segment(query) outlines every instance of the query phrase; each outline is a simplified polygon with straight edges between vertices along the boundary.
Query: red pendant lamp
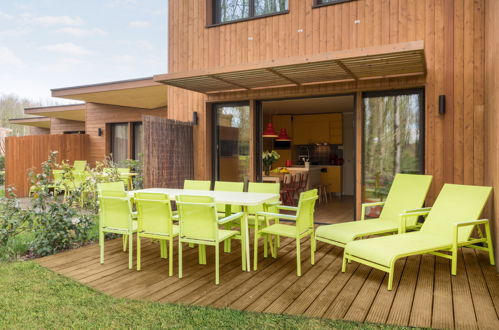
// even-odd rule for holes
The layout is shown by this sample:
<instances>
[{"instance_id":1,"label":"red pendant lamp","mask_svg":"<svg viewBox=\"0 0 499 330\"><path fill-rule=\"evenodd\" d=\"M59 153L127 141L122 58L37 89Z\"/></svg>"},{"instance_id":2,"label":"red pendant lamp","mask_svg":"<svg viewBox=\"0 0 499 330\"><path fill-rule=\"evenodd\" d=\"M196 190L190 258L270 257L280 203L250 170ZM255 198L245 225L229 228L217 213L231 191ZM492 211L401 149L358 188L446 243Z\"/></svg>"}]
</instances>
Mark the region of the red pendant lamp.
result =
<instances>
[{"instance_id":1,"label":"red pendant lamp","mask_svg":"<svg viewBox=\"0 0 499 330\"><path fill-rule=\"evenodd\" d=\"M275 138L278 137L278 136L271 122L269 122L266 127L263 133L263 137L271 138Z\"/></svg>"},{"instance_id":2,"label":"red pendant lamp","mask_svg":"<svg viewBox=\"0 0 499 330\"><path fill-rule=\"evenodd\" d=\"M285 128L281 128L279 136L274 140L279 141L291 141L291 138L289 137Z\"/></svg>"}]
</instances>

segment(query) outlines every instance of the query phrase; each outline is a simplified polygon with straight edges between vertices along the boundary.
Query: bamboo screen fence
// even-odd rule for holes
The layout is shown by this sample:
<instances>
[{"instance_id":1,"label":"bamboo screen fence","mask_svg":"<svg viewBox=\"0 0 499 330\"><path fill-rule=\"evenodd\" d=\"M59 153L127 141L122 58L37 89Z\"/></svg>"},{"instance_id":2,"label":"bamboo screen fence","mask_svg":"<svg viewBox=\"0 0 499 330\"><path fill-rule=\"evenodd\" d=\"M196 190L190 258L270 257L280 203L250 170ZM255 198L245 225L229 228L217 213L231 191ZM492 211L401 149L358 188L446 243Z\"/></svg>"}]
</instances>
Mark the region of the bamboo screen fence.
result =
<instances>
[{"instance_id":1,"label":"bamboo screen fence","mask_svg":"<svg viewBox=\"0 0 499 330\"><path fill-rule=\"evenodd\" d=\"M143 116L144 140L143 152L144 158L144 173L145 187L148 188L154 187L159 188L182 188L185 179L192 179L194 175L193 146L193 128L191 123L182 122L154 116Z\"/></svg>"},{"instance_id":2,"label":"bamboo screen fence","mask_svg":"<svg viewBox=\"0 0 499 330\"><path fill-rule=\"evenodd\" d=\"M86 160L86 147L88 135L68 134L56 135L37 135L17 137L6 137L6 187L15 187L15 194L19 197L24 197L28 195L30 184L28 176L30 169L40 170L42 163L48 159L50 152L54 151L58 151L58 161L66 160L72 163L76 160Z\"/></svg>"}]
</instances>

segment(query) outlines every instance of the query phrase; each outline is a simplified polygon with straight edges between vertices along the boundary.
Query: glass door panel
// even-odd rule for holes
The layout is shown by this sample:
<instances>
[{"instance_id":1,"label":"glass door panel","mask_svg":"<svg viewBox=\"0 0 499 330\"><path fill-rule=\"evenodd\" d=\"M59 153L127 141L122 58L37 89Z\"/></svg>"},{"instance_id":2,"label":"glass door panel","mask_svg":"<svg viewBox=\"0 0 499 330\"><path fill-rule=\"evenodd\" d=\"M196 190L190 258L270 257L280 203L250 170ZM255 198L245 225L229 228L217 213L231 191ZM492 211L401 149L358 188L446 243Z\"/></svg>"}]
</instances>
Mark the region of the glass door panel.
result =
<instances>
[{"instance_id":1,"label":"glass door panel","mask_svg":"<svg viewBox=\"0 0 499 330\"><path fill-rule=\"evenodd\" d=\"M250 164L251 160L250 153L251 126L250 117L250 108L248 103L240 103L236 104L219 104L214 106L215 122L215 143L216 147L215 164L215 173L216 180L227 181L248 181L251 177L251 169Z\"/></svg>"},{"instance_id":2,"label":"glass door panel","mask_svg":"<svg viewBox=\"0 0 499 330\"><path fill-rule=\"evenodd\" d=\"M110 124L111 132L111 151L114 163L119 163L127 159L128 149L128 123L122 123L118 124Z\"/></svg>"},{"instance_id":3,"label":"glass door panel","mask_svg":"<svg viewBox=\"0 0 499 330\"><path fill-rule=\"evenodd\" d=\"M412 173L416 174L424 172L424 98L422 90L403 91L372 93L365 93L363 99L363 116L364 120L363 135L363 190L362 194L364 202L381 201L385 200L396 173ZM367 215L373 217L378 216L381 209L378 207L368 210Z\"/></svg>"}]
</instances>

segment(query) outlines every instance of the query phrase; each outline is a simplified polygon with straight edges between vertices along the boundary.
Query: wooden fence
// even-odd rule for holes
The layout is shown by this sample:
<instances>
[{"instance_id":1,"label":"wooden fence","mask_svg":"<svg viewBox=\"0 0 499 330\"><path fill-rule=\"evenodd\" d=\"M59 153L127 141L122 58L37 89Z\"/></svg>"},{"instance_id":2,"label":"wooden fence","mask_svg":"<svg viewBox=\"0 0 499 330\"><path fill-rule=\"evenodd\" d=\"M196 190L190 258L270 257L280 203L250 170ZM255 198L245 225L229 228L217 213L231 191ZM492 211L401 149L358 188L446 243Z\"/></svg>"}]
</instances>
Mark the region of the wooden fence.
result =
<instances>
[{"instance_id":1,"label":"wooden fence","mask_svg":"<svg viewBox=\"0 0 499 330\"><path fill-rule=\"evenodd\" d=\"M6 137L6 181L5 186L15 188L15 192L18 197L24 197L28 195L30 184L28 176L30 169L40 170L42 163L48 159L49 154L53 151L58 151L58 162L66 160L72 163L75 160L86 160L86 146L89 135L40 135L17 137Z\"/></svg>"}]
</instances>

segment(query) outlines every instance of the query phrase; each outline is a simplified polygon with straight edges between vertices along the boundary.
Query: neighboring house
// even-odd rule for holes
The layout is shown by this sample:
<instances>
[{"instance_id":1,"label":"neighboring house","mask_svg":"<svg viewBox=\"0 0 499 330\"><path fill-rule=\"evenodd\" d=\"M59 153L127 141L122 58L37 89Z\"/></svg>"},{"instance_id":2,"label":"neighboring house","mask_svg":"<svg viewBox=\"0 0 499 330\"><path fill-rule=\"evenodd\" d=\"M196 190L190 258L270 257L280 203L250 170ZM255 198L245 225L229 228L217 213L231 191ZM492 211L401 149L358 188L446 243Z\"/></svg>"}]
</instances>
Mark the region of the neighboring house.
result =
<instances>
[{"instance_id":1,"label":"neighboring house","mask_svg":"<svg viewBox=\"0 0 499 330\"><path fill-rule=\"evenodd\" d=\"M499 106L499 43L497 37L499 17L499 0L433 0L421 1L373 0L250 0L244 3L224 0L169 0L169 58L168 74L160 74L147 81L151 90L161 82L166 89L158 89L165 103L147 106L140 104L117 104L123 100L135 100L124 91L122 96L107 91L113 84L53 90L53 95L87 102L84 131L92 137L90 160L99 160L112 151L114 123L140 121L140 114L165 106L164 114L167 118L185 122L197 122L193 129L194 173L196 179L229 180L260 180L262 176L261 152L266 149L278 149L283 159L297 164L304 156L319 165L321 178L332 192L353 192L355 203L350 206L359 212L361 201L382 199L394 172L432 173L434 179L429 198L431 204L444 183L452 183L499 186L498 135L496 125ZM281 139L261 138L269 123L279 130L285 128ZM129 87L138 95L146 95L147 89ZM495 194L495 213L498 209L499 196ZM496 220L496 238L499 238L499 226ZM44 112L27 109L27 113ZM51 117L59 118L51 109Z\"/></svg>"},{"instance_id":2,"label":"neighboring house","mask_svg":"<svg viewBox=\"0 0 499 330\"><path fill-rule=\"evenodd\" d=\"M86 102L82 104L29 108L24 109L26 114L39 116L19 119L12 119L10 123L31 126L31 134L87 134L89 138L86 147L88 160L92 162L101 161L112 152L116 161L135 157L140 153L142 133L141 126L143 114L166 117L167 95L167 86L155 82L150 78L138 79L100 84L57 89L52 90L53 96Z\"/></svg>"},{"instance_id":3,"label":"neighboring house","mask_svg":"<svg viewBox=\"0 0 499 330\"><path fill-rule=\"evenodd\" d=\"M7 128L0 127L0 155L4 155L5 153L5 139L12 131L11 129Z\"/></svg>"}]
</instances>

